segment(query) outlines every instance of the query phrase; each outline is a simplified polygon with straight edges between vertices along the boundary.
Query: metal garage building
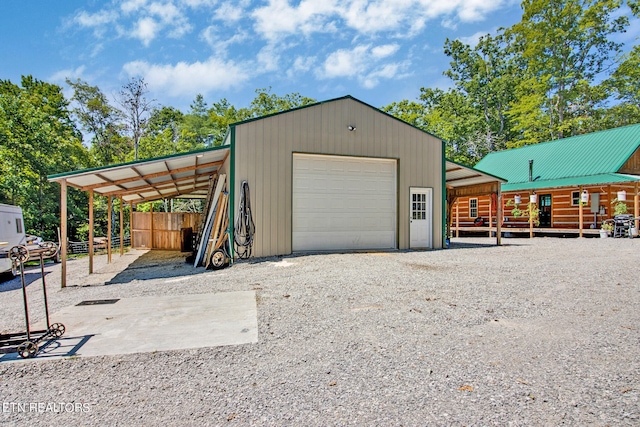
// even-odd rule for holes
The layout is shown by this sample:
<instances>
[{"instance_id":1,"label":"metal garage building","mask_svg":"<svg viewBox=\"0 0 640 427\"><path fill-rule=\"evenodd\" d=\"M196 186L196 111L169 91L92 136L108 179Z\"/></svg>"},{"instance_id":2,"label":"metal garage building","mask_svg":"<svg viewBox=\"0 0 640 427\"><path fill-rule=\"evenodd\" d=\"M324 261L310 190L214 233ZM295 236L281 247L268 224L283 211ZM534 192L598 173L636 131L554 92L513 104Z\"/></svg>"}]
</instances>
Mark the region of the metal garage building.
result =
<instances>
[{"instance_id":1,"label":"metal garage building","mask_svg":"<svg viewBox=\"0 0 640 427\"><path fill-rule=\"evenodd\" d=\"M251 203L257 231L254 242L254 256L289 254L293 251L372 249L442 248L444 232L444 146L441 140L350 96L347 96L232 125L226 142L231 147L231 155L223 167L230 174L233 199L237 200L241 182L247 180L251 189Z\"/></svg>"},{"instance_id":2,"label":"metal garage building","mask_svg":"<svg viewBox=\"0 0 640 427\"><path fill-rule=\"evenodd\" d=\"M232 236L243 180L248 182L256 231L253 242L253 255L257 257L288 254L299 251L378 249L440 248L444 247L446 206L462 195L498 193L502 179L444 159L444 141L350 96L347 96L267 116L231 124L223 146L203 150L50 176L50 180L61 184L61 234L66 237L67 185L89 192L89 241L93 241L93 194L108 197L110 213L112 197L132 206L141 202L178 197L205 197L216 175L226 174L229 196L229 231ZM152 220L148 240L153 249L158 237ZM66 248L64 244L61 253L64 287L66 282ZM93 251L90 244L90 272Z\"/></svg>"}]
</instances>

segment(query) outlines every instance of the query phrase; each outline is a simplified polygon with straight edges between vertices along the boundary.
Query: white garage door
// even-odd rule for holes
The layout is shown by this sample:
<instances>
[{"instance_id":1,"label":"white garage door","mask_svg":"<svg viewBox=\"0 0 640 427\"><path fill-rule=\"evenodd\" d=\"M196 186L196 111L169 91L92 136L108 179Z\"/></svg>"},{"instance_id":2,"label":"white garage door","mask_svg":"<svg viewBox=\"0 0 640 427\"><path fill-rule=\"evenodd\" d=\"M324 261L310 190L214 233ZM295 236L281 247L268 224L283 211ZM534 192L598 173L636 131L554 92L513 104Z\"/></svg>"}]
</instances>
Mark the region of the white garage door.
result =
<instances>
[{"instance_id":1,"label":"white garage door","mask_svg":"<svg viewBox=\"0 0 640 427\"><path fill-rule=\"evenodd\" d=\"M366 249L383 249L396 248L396 209L397 205L396 188L396 160L316 155L293 154L293 208L292 247L294 251L317 250Z\"/></svg>"}]
</instances>

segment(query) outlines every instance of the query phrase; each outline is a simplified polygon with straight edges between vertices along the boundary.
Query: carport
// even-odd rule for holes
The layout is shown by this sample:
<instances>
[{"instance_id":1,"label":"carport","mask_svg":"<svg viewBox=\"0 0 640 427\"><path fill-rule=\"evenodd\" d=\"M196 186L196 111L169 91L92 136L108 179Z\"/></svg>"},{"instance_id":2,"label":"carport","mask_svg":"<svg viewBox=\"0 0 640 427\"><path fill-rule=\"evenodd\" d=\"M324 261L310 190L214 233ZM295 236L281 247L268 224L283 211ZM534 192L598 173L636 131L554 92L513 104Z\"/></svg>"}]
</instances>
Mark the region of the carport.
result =
<instances>
[{"instance_id":1,"label":"carport","mask_svg":"<svg viewBox=\"0 0 640 427\"><path fill-rule=\"evenodd\" d=\"M124 217L123 206L128 203L132 213L134 204L162 199L181 198L205 198L213 180L228 163L230 148L226 146L218 147L156 158L91 169L70 172L49 176L49 181L59 182L61 186L61 241L67 241L67 190L70 186L89 193L89 273L93 273L93 233L94 223L93 200L96 195L108 198L108 234L111 235L112 202L114 197L120 199L120 236L122 241L124 232L123 221ZM61 244L61 286L66 287L67 244ZM107 238L107 251L110 263L111 259L111 241ZM123 253L122 243L119 250Z\"/></svg>"},{"instance_id":2,"label":"carport","mask_svg":"<svg viewBox=\"0 0 640 427\"><path fill-rule=\"evenodd\" d=\"M486 195L495 195L496 205L496 244L501 245L501 233L502 203L501 184L507 182L506 180L450 160L446 160L446 197L447 201L446 208L447 209L446 216L447 220L446 225L446 235L450 237L453 207L459 197L470 197ZM492 223L491 216L488 223Z\"/></svg>"}]
</instances>

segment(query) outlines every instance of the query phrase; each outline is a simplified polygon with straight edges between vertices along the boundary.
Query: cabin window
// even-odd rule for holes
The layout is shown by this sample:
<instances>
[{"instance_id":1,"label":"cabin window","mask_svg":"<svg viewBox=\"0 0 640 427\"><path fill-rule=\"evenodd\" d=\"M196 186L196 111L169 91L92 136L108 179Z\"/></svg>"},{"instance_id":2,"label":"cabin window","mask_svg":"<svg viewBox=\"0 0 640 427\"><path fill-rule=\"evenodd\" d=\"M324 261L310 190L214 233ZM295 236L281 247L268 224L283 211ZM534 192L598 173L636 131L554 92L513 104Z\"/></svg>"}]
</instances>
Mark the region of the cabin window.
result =
<instances>
[{"instance_id":1,"label":"cabin window","mask_svg":"<svg viewBox=\"0 0 640 427\"><path fill-rule=\"evenodd\" d=\"M579 191L573 191L571 194L571 202L572 206L578 206L580 203L581 198L579 197L581 196Z\"/></svg>"},{"instance_id":2,"label":"cabin window","mask_svg":"<svg viewBox=\"0 0 640 427\"><path fill-rule=\"evenodd\" d=\"M16 218L16 230L18 234L22 234L23 230L22 222L21 218Z\"/></svg>"},{"instance_id":3,"label":"cabin window","mask_svg":"<svg viewBox=\"0 0 640 427\"><path fill-rule=\"evenodd\" d=\"M472 218L477 218L478 216L478 199L476 198L473 198L469 199L469 217Z\"/></svg>"}]
</instances>

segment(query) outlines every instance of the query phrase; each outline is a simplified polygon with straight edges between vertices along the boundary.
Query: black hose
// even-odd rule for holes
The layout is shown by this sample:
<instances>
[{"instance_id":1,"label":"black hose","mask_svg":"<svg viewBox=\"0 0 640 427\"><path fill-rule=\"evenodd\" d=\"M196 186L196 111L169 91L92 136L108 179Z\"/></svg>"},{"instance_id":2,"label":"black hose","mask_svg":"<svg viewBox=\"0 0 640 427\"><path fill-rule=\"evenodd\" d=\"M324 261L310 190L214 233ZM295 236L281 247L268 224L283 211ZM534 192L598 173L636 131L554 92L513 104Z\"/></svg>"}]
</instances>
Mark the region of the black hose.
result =
<instances>
[{"instance_id":1,"label":"black hose","mask_svg":"<svg viewBox=\"0 0 640 427\"><path fill-rule=\"evenodd\" d=\"M247 181L241 181L240 201L234 231L234 241L238 258L243 259L247 259L251 257L252 253L252 248L255 231L255 225L252 216L249 188Z\"/></svg>"}]
</instances>

